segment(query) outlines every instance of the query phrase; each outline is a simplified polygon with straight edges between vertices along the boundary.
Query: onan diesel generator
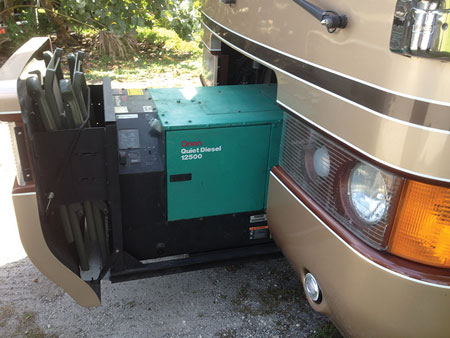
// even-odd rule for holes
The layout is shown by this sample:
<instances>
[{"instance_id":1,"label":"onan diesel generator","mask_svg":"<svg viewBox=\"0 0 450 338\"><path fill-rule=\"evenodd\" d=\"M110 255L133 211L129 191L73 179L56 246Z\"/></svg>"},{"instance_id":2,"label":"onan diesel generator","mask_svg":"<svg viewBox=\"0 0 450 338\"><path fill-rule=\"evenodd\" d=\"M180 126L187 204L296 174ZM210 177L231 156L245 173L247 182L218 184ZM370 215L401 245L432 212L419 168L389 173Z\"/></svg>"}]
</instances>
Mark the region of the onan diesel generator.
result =
<instances>
[{"instance_id":1,"label":"onan diesel generator","mask_svg":"<svg viewBox=\"0 0 450 338\"><path fill-rule=\"evenodd\" d=\"M235 261L279 256L279 251L272 241L267 225L266 208L269 170L278 163L281 134L282 112L276 103L276 85L269 84L190 88L154 89L112 89L110 80L105 78L101 85L87 85L84 74L82 52L64 56L61 49L50 52L48 38L34 38L23 46L0 70L3 89L10 85L12 95L7 98L7 90L2 93L2 119L13 123L14 145L18 159L18 174L13 193L19 228L23 244L34 264L51 279L62 286L83 306L98 305L100 295L100 281L107 274L113 282L203 268ZM63 73L62 62L67 59L68 73ZM86 291L86 283L94 293Z\"/></svg>"},{"instance_id":2,"label":"onan diesel generator","mask_svg":"<svg viewBox=\"0 0 450 338\"><path fill-rule=\"evenodd\" d=\"M269 169L277 163L281 133L281 114L275 103L276 87L269 85L209 87L186 89L142 89L114 90L111 111L117 128L119 159L120 189L124 250L139 260L162 256L238 247L266 242L270 239L266 223L265 210Z\"/></svg>"}]
</instances>

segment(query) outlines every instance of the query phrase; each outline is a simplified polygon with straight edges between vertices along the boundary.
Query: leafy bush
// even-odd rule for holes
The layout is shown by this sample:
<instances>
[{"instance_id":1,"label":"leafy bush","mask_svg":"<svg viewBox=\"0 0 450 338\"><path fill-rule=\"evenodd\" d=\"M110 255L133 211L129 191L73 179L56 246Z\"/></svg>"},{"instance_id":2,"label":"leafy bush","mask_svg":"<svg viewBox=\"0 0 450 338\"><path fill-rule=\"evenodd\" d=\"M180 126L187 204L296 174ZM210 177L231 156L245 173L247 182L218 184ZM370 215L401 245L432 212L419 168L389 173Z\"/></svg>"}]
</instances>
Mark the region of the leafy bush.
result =
<instances>
[{"instance_id":1,"label":"leafy bush","mask_svg":"<svg viewBox=\"0 0 450 338\"><path fill-rule=\"evenodd\" d=\"M15 49L32 37L35 36L39 29L37 22L35 13L34 9L26 9L16 14L13 18L8 18L6 22L6 26L4 38L6 38L10 44L12 44ZM48 24L44 27L48 30Z\"/></svg>"},{"instance_id":2,"label":"leafy bush","mask_svg":"<svg viewBox=\"0 0 450 338\"><path fill-rule=\"evenodd\" d=\"M152 27L158 27L173 30L183 39L193 41L197 37L200 29L199 18L200 0L156 0L152 1L144 0L41 0L39 20L35 18L36 9L35 0L22 0L21 4L11 7L19 14L9 19L6 38L17 47L33 36L40 35L46 35L52 32L56 32L58 43L64 46L77 45L76 37L88 29L95 32L96 38L93 38L98 48L113 58L117 57L122 58L131 50L136 48L136 41L140 41L150 45L165 46L166 38L161 39L160 35L152 33ZM70 34L71 31L79 34L74 36Z\"/></svg>"},{"instance_id":3,"label":"leafy bush","mask_svg":"<svg viewBox=\"0 0 450 338\"><path fill-rule=\"evenodd\" d=\"M58 10L75 19L86 23L102 30L108 30L120 36L130 32L135 32L138 27L152 27L156 25L175 30L183 39L193 39L193 32L199 31L199 16L200 0L156 0L152 1L142 0L98 0L94 1L82 0L77 1L67 0L60 0Z\"/></svg>"}]
</instances>

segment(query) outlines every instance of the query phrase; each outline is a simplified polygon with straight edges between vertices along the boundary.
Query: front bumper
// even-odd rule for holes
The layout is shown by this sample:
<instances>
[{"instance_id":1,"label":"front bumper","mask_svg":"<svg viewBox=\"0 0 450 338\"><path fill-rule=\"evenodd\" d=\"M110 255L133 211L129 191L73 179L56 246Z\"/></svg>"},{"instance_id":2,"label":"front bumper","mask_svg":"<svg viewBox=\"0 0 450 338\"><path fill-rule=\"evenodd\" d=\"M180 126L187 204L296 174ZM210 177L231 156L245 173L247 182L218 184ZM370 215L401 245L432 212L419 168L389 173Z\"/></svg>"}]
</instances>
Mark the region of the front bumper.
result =
<instances>
[{"instance_id":1,"label":"front bumper","mask_svg":"<svg viewBox=\"0 0 450 338\"><path fill-rule=\"evenodd\" d=\"M339 237L309 209L272 173L270 178L268 204L268 222L274 239L303 281L306 272L311 272L317 279L322 291L323 300L319 305L308 300L314 309L329 316L344 335L351 337L448 337L450 333L450 285L442 285L425 282L402 275L379 265L362 255Z\"/></svg>"}]
</instances>

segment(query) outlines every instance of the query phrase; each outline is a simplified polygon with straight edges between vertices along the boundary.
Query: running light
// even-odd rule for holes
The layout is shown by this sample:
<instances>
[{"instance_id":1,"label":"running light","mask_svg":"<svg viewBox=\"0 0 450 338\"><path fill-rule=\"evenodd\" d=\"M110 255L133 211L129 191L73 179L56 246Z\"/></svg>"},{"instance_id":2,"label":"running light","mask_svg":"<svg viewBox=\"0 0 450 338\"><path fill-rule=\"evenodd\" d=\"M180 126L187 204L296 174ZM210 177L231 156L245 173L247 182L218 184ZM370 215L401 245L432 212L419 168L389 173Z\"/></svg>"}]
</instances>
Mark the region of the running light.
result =
<instances>
[{"instance_id":1,"label":"running light","mask_svg":"<svg viewBox=\"0 0 450 338\"><path fill-rule=\"evenodd\" d=\"M306 293L308 296L313 302L320 303L321 299L321 291L318 283L316 279L312 274L308 272L305 276L305 282L304 280L305 285L305 289Z\"/></svg>"},{"instance_id":2,"label":"running light","mask_svg":"<svg viewBox=\"0 0 450 338\"><path fill-rule=\"evenodd\" d=\"M438 267L450 268L450 189L421 183L412 181L407 181L401 198L390 241L388 251L391 253L407 259L421 263Z\"/></svg>"},{"instance_id":3,"label":"running light","mask_svg":"<svg viewBox=\"0 0 450 338\"><path fill-rule=\"evenodd\" d=\"M314 169L318 176L325 178L329 175L330 169L330 157L326 148L327 147L320 147L314 152L313 159L313 163Z\"/></svg>"}]
</instances>

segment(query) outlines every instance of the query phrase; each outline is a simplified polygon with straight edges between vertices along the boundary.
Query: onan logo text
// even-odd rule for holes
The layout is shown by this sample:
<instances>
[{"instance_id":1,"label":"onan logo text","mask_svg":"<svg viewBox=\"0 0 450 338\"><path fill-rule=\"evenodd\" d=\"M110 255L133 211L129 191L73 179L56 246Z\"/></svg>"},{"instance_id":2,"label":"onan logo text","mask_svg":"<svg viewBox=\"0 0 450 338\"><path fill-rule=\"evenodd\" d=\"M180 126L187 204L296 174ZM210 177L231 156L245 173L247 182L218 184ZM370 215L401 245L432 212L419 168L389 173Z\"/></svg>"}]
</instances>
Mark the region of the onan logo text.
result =
<instances>
[{"instance_id":1,"label":"onan logo text","mask_svg":"<svg viewBox=\"0 0 450 338\"><path fill-rule=\"evenodd\" d=\"M182 141L181 144L182 147L191 147L202 146L202 142L200 141L194 142Z\"/></svg>"}]
</instances>

